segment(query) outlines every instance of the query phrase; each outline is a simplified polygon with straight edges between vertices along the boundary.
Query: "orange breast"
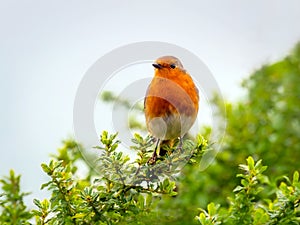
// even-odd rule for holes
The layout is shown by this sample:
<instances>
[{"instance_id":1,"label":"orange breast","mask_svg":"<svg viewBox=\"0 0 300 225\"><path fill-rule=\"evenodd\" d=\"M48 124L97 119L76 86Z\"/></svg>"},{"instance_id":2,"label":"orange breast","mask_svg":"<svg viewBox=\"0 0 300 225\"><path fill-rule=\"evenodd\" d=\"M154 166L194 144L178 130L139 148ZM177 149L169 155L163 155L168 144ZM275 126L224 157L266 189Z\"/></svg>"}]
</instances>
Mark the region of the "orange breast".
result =
<instances>
[{"instance_id":1,"label":"orange breast","mask_svg":"<svg viewBox=\"0 0 300 225\"><path fill-rule=\"evenodd\" d=\"M198 91L191 78L188 74L181 74L179 77L175 76L164 77L156 74L149 86L145 99L145 114L148 130L155 136L161 136L161 135L154 135L160 133L159 127L166 126L168 131L165 132L167 136L163 139L175 138L180 136L188 131L196 119L198 111L198 102L199 100ZM165 124L160 126L156 124L151 127L149 124L155 118L162 118Z\"/></svg>"}]
</instances>

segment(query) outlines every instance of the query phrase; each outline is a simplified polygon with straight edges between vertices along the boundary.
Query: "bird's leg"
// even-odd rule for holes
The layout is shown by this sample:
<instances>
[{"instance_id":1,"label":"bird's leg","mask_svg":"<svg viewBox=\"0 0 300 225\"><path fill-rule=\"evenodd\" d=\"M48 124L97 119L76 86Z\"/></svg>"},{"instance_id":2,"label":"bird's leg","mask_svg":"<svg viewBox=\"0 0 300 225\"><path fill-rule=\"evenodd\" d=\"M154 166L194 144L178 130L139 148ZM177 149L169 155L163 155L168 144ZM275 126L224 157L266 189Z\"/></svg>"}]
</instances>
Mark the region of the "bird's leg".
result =
<instances>
[{"instance_id":1,"label":"bird's leg","mask_svg":"<svg viewBox=\"0 0 300 225\"><path fill-rule=\"evenodd\" d=\"M179 143L177 149L181 152L183 152L183 138L181 137L179 137Z\"/></svg>"},{"instance_id":2,"label":"bird's leg","mask_svg":"<svg viewBox=\"0 0 300 225\"><path fill-rule=\"evenodd\" d=\"M157 151L159 150L160 144L160 139L157 139L156 147L155 148L152 156L148 161L148 163L152 165L153 163L154 165L157 159Z\"/></svg>"}]
</instances>

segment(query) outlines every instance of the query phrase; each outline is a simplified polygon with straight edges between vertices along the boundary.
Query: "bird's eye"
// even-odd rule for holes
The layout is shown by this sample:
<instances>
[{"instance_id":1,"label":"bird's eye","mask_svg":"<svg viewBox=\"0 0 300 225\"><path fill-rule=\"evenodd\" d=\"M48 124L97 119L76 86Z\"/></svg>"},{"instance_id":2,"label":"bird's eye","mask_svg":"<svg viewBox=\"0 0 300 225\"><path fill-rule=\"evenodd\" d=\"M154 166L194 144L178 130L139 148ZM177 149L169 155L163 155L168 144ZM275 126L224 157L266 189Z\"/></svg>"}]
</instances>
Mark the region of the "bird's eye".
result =
<instances>
[{"instance_id":1,"label":"bird's eye","mask_svg":"<svg viewBox=\"0 0 300 225\"><path fill-rule=\"evenodd\" d=\"M175 69L176 67L176 65L175 64L171 64L170 67L170 68Z\"/></svg>"}]
</instances>

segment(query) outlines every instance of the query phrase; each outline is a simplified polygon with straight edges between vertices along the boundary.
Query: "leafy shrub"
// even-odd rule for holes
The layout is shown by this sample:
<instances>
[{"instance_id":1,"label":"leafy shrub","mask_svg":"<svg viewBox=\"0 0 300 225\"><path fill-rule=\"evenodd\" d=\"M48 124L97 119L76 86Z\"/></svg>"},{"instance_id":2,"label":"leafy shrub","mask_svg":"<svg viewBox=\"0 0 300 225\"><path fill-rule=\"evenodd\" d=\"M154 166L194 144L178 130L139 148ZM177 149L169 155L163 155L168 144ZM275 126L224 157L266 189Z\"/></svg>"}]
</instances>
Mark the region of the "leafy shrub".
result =
<instances>
[{"instance_id":1,"label":"leafy shrub","mask_svg":"<svg viewBox=\"0 0 300 225\"><path fill-rule=\"evenodd\" d=\"M299 86L300 82L300 42L291 53L282 60L270 65L266 65L252 74L243 84L247 91L246 96L238 102L232 103L226 103L226 115L220 115L223 119L227 121L227 127L221 151L216 156L214 163L206 170L204 175L199 178L203 184L200 190L203 194L203 202L202 207L212 201L223 205L228 203L224 197L230 195L233 189L239 181L235 174L239 173L237 165L242 164L247 157L251 156L256 160L262 159L269 168L266 173L274 183L281 176L292 176L294 171L299 169L300 149L300 90ZM259 195L266 198L272 192L267 188ZM214 101L219 107L223 107L224 103L219 101L217 97ZM209 192L209 198L206 197Z\"/></svg>"},{"instance_id":2,"label":"leafy shrub","mask_svg":"<svg viewBox=\"0 0 300 225\"><path fill-rule=\"evenodd\" d=\"M220 205L215 205L214 203L210 203L207 207L207 211L203 209L200 209L200 214L196 218L200 224L204 225L219 224L252 224L256 225L267 224L300 224L300 209L299 205L300 201L300 190L299 173L298 171L294 172L292 181L286 176L285 180L280 182L279 187L270 183L269 178L262 174L266 169L267 167L262 165L262 161L260 160L255 163L252 157L247 157L247 165L240 165L240 169L244 170L244 174L238 174L237 177L241 178L240 183L233 191L235 196L229 198L229 202L230 204L228 208L220 208ZM275 199L262 199L257 195L268 186L269 186L276 195Z\"/></svg>"},{"instance_id":3,"label":"leafy shrub","mask_svg":"<svg viewBox=\"0 0 300 225\"><path fill-rule=\"evenodd\" d=\"M174 154L165 156L153 166L147 163L153 151L153 140L149 137L144 139L140 136L136 134L133 141L136 145L132 147L137 151L138 157L135 162L130 162L129 157L117 151L119 142L116 138L116 134L109 136L107 132L103 132L101 136L101 146L96 146L104 153L99 159L98 174L93 172L94 168L87 166L90 170L87 177L79 179L77 174L79 170L76 165L76 161L80 159L76 146L72 141L65 142L65 146L59 150L59 154L52 159L49 164L42 164L42 168L46 174L50 177L50 181L42 185L42 189L47 188L52 194L50 199L39 200L35 199L34 202L38 209L33 210L32 213L35 217L37 224L137 224L137 221L141 221L140 224L146 224L150 221L151 217L156 218L155 206L163 196L177 196L175 180L180 168L180 162L189 162L194 165L206 144L205 140L199 135L195 143L190 141L185 141L184 144L186 154L173 149ZM186 158L192 154L193 160ZM150 218L144 222L144 218Z\"/></svg>"}]
</instances>

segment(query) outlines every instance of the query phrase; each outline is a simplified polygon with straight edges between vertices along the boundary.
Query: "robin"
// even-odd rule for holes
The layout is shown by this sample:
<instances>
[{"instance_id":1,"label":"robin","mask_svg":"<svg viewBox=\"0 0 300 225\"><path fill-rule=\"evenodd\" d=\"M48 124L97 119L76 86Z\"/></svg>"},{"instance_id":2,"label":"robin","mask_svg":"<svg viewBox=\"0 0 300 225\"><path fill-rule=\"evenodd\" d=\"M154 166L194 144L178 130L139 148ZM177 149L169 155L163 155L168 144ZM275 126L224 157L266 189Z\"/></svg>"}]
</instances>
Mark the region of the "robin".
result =
<instances>
[{"instance_id":1,"label":"robin","mask_svg":"<svg viewBox=\"0 0 300 225\"><path fill-rule=\"evenodd\" d=\"M159 58L152 64L155 69L155 74L147 90L144 103L146 122L147 128L151 135L157 139L156 146L152 156L148 162L152 164L156 162L158 153L157 152L161 141L179 139L179 144L178 148L182 149L182 138L189 130L196 120L199 104L199 92L191 77L186 71L180 61L180 60L172 56L164 56Z\"/></svg>"}]
</instances>

